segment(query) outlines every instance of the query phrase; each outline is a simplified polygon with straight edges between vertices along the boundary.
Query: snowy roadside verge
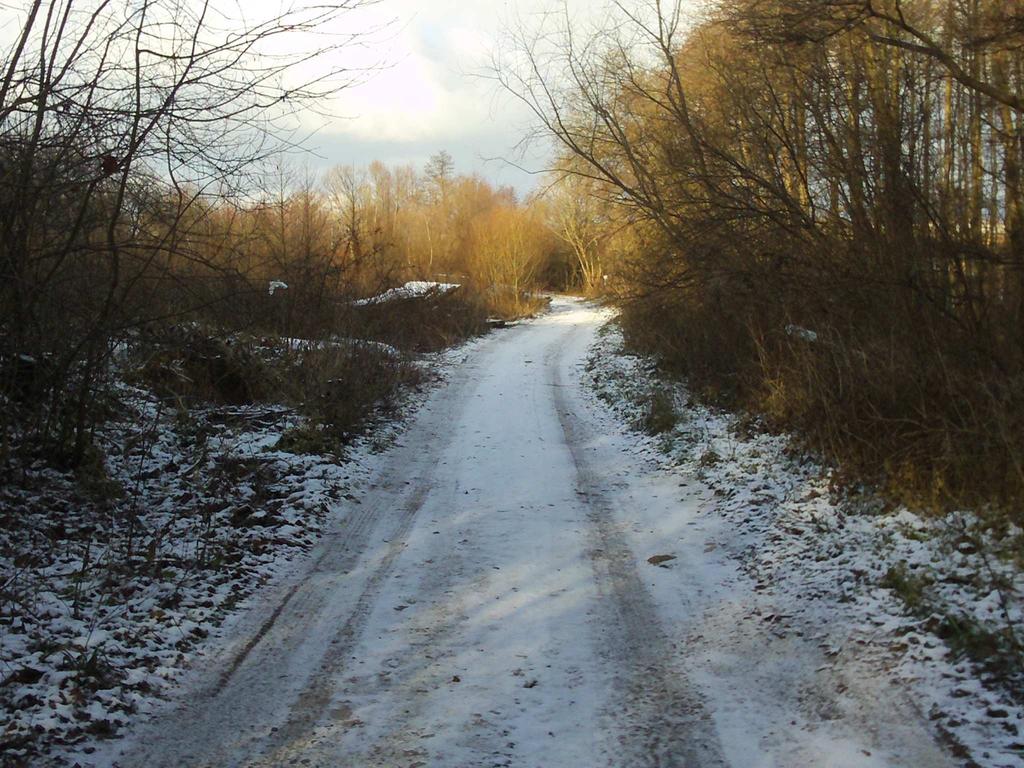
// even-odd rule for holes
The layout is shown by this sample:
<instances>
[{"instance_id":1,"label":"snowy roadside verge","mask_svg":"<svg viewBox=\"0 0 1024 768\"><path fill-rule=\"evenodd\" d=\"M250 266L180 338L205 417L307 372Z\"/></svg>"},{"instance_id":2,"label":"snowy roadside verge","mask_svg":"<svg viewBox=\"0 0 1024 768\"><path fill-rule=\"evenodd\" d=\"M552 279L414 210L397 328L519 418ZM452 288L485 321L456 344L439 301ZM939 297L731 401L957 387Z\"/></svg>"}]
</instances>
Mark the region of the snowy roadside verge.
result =
<instances>
[{"instance_id":1,"label":"snowy roadside verge","mask_svg":"<svg viewBox=\"0 0 1024 768\"><path fill-rule=\"evenodd\" d=\"M222 636L231 622L287 572L297 568L322 535L358 502L356 491L376 469L381 452L393 442L452 362L465 356L467 344L420 359L429 384L403 393L398 420L378 419L367 432L345 448L343 456L298 454L274 448L282 434L304 422L294 409L272 405L197 407L183 413L135 386L119 385L116 395L119 411L96 436L102 463L90 474L59 471L42 460L17 468L21 478L0 490L0 765L72 765L86 762L100 739L116 738L125 727L159 708L159 702L211 640Z\"/></svg>"},{"instance_id":2,"label":"snowy roadside verge","mask_svg":"<svg viewBox=\"0 0 1024 768\"><path fill-rule=\"evenodd\" d=\"M889 510L867 492L853 499L835 494L828 470L795 450L793 439L750 428L750 421L693 403L683 386L659 379L653 361L628 354L615 324L605 327L589 354L584 375L592 396L605 404L619 422L633 426L636 443L682 481L697 477L714 495L703 514L716 515L727 534L720 546L752 580L757 594L777 608L772 615L756 617L776 633L818 638L832 666L870 664L872 674L906 690L951 752L967 766L1024 766L1024 714L1019 697L1021 689L1020 669L987 669L981 659L989 639L1020 625L1024 579L1012 556L1021 532L1008 529L998 539L966 513L942 520L921 517L905 509Z\"/></svg>"}]
</instances>

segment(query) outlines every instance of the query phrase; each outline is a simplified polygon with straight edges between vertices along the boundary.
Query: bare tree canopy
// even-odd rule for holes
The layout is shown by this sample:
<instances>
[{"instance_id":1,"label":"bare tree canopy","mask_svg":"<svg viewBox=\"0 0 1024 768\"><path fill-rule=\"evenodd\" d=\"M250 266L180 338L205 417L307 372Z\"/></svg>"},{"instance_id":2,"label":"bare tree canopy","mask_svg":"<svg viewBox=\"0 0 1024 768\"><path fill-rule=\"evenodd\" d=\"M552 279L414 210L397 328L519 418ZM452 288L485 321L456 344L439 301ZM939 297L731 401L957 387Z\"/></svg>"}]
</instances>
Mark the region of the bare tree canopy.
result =
<instances>
[{"instance_id":1,"label":"bare tree canopy","mask_svg":"<svg viewBox=\"0 0 1024 768\"><path fill-rule=\"evenodd\" d=\"M248 189L261 162L296 143L296 115L351 84L365 73L347 70L341 53L373 31L339 32L338 22L374 0L344 0L335 3L260 10L209 0L98 0L91 2L33 0L23 12L4 10L12 34L0 67L0 201L5 214L0 222L0 322L5 350L52 357L51 376L77 394L76 415L61 428L76 432L79 453L85 441L86 409L94 379L109 351L109 336L148 317L146 295L168 254L199 259L183 226L207 193L223 195Z\"/></svg>"},{"instance_id":2,"label":"bare tree canopy","mask_svg":"<svg viewBox=\"0 0 1024 768\"><path fill-rule=\"evenodd\" d=\"M995 495L1006 501L1024 492L1017 427L1024 407L1014 383L1024 370L1024 193L1022 186L1024 31L1019 4L960 0L718 0L688 14L683 3L615 3L604 28L582 27L566 10L515 26L494 60L493 78L534 114L536 137L555 146L557 174L570 177L594 200L618 210L613 218L625 224L612 254L627 325L634 338L708 389L810 434L815 446L876 478L894 478L897 491L942 506Z\"/></svg>"}]
</instances>

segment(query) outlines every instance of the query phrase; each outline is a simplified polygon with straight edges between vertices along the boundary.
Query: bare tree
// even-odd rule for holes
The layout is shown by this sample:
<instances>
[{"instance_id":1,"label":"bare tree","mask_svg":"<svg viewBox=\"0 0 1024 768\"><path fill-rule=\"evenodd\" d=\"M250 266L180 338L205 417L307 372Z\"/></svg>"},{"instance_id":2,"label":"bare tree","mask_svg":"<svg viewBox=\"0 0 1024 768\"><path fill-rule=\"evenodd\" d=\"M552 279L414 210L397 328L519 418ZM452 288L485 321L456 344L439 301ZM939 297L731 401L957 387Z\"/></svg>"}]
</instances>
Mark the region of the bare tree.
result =
<instances>
[{"instance_id":1,"label":"bare tree","mask_svg":"<svg viewBox=\"0 0 1024 768\"><path fill-rule=\"evenodd\" d=\"M368 33L338 32L338 21L375 0L351 0L253 13L204 0L93 0L33 0L24 12L4 11L20 27L0 66L0 203L8 213L0 223L0 325L3 329L3 354L47 358L45 387L51 398L40 431L72 443L74 455L80 457L88 440L90 406L114 335L145 320L150 302L137 301L154 270L165 267L169 255L189 245L180 228L203 197L243 192L260 161L296 145L298 112L327 99L365 74L345 69L339 52Z\"/></svg>"},{"instance_id":2,"label":"bare tree","mask_svg":"<svg viewBox=\"0 0 1024 768\"><path fill-rule=\"evenodd\" d=\"M1017 4L958 0L718 0L687 19L679 2L615 3L603 29L581 28L566 11L519 25L495 56L493 78L529 108L535 117L535 136L554 145L555 167L584 181L589 195L616 205L631 234L622 295L629 334L704 386L806 431L821 450L880 477L895 478L908 495L941 497L946 504L998 488L1005 499L1021 493L1023 442L997 444L990 437L1021 416L1014 383L1024 370L1024 234L1021 175L1023 21ZM816 346L785 329L815 328Z\"/></svg>"},{"instance_id":3,"label":"bare tree","mask_svg":"<svg viewBox=\"0 0 1024 768\"><path fill-rule=\"evenodd\" d=\"M562 179L553 189L550 198L552 217L552 226L557 236L566 244L573 255L581 286L586 294L594 294L599 291L605 271L604 258L607 243L611 233L606 217L602 213L602 202L599 197L576 178L570 175Z\"/></svg>"}]
</instances>

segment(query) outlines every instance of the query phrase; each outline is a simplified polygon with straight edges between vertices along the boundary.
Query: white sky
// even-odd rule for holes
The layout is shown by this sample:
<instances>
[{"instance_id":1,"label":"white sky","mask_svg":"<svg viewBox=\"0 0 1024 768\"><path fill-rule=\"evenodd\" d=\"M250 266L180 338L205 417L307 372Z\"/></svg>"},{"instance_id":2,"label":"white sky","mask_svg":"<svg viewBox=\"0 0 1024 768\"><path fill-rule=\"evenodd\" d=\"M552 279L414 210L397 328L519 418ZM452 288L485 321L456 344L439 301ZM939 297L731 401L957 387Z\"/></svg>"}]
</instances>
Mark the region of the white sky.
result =
<instances>
[{"instance_id":1,"label":"white sky","mask_svg":"<svg viewBox=\"0 0 1024 768\"><path fill-rule=\"evenodd\" d=\"M458 173L476 172L497 184L508 184L525 194L541 180L497 158L506 158L538 171L544 168L547 153L545 147L535 147L525 158L516 153L516 146L531 125L528 111L493 83L476 75L482 74L502 38L502 30L516 18L533 27L539 14L563 8L563 0L380 0L375 5L342 15L339 29L322 31L349 34L373 29L362 46L347 46L340 55L343 66L376 70L365 82L345 90L335 102L318 105L321 114L303 114L301 132L313 134L305 144L314 154L294 159L317 170L341 163L368 164L373 160L421 167L431 155L444 148L454 156ZM5 50L18 32L25 15L24 3L0 0L0 43ZM226 15L271 13L286 0L212 0ZM608 0L566 0L575 21L607 21ZM278 53L292 54L306 45L320 46L325 41L281 40ZM301 79L318 73L309 70L297 73ZM99 0L85 0L85 10Z\"/></svg>"},{"instance_id":2,"label":"white sky","mask_svg":"<svg viewBox=\"0 0 1024 768\"><path fill-rule=\"evenodd\" d=\"M389 31L380 36L381 45L353 53L351 61L365 66L384 59L388 65L363 84L347 90L328 111L348 117L317 121L319 129L310 144L318 153L317 167L343 163L364 164L376 159L389 163L422 165L430 155L444 148L455 157L457 172L477 172L494 183L514 185L521 193L530 190L539 180L495 158L508 158L537 170L544 166L544 151L540 146L523 159L514 150L531 122L524 108L489 82L474 75L484 70L507 22L516 16L528 19L533 14L561 6L561 0L382 0L381 4L359 16L368 26L394 20ZM589 13L604 3L574 0L569 5Z\"/></svg>"}]
</instances>

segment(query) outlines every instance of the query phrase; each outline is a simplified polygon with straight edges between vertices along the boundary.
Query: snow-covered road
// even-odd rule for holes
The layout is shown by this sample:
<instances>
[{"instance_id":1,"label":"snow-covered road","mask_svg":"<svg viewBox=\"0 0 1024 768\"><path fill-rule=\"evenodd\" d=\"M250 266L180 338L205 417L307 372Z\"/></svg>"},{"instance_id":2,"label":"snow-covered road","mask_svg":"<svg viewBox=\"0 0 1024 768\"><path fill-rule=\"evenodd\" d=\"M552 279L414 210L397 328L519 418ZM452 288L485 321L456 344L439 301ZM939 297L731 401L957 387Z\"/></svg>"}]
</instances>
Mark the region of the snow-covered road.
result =
<instances>
[{"instance_id":1,"label":"snow-covered road","mask_svg":"<svg viewBox=\"0 0 1024 768\"><path fill-rule=\"evenodd\" d=\"M715 541L727 535L707 512L715 499L697 480L681 485L631 449L636 443L580 385L580 368L605 314L582 302L556 298L549 314L480 341L421 409L414 423L384 460L376 482L324 540L305 568L275 587L219 641L172 708L128 739L109 760L124 768L170 766L396 766L567 768L663 766L952 766L909 701L871 678L841 679L816 643L739 622L751 585ZM647 561L656 555L674 556L659 567Z\"/></svg>"}]
</instances>

